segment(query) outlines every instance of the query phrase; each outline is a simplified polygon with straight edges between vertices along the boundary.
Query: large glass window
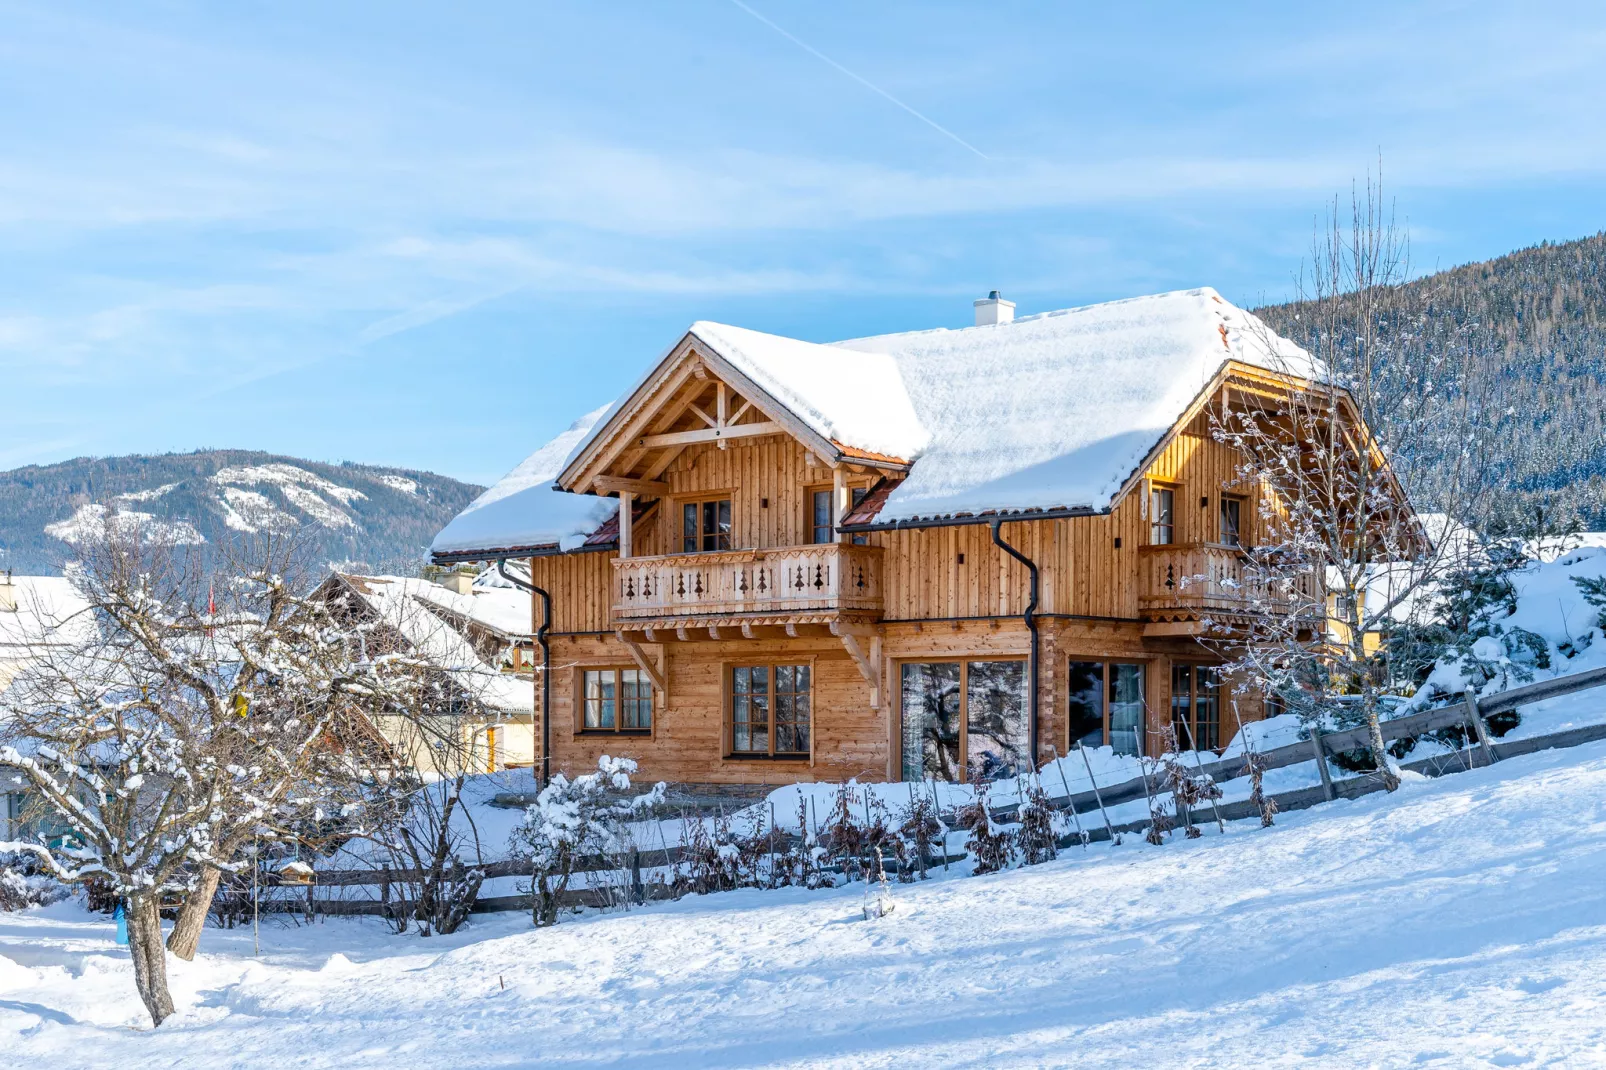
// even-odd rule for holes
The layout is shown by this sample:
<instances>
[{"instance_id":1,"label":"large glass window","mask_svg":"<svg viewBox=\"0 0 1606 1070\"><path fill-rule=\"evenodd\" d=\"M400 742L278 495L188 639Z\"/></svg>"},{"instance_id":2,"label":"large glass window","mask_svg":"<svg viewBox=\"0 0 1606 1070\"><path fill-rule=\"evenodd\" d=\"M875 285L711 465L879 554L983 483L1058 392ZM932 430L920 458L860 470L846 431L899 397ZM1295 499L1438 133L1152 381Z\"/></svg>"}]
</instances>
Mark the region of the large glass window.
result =
<instances>
[{"instance_id":1,"label":"large glass window","mask_svg":"<svg viewBox=\"0 0 1606 1070\"><path fill-rule=\"evenodd\" d=\"M970 661L967 666L966 705L966 735L967 769L970 776L989 781L1031 770L1027 717L1026 661Z\"/></svg>"},{"instance_id":2,"label":"large glass window","mask_svg":"<svg viewBox=\"0 0 1606 1070\"><path fill-rule=\"evenodd\" d=\"M1109 684L1109 743L1115 753L1136 756L1143 755L1144 715L1144 665L1131 663L1111 663L1108 670Z\"/></svg>"},{"instance_id":3,"label":"large glass window","mask_svg":"<svg viewBox=\"0 0 1606 1070\"><path fill-rule=\"evenodd\" d=\"M960 678L962 669L958 662L907 663L902 666L901 679L903 730L902 736L903 774L906 780L934 779L952 781L960 780L961 708Z\"/></svg>"},{"instance_id":4,"label":"large glass window","mask_svg":"<svg viewBox=\"0 0 1606 1070\"><path fill-rule=\"evenodd\" d=\"M731 501L727 498L695 502L687 502L682 504L682 552L689 553L731 549Z\"/></svg>"},{"instance_id":5,"label":"large glass window","mask_svg":"<svg viewBox=\"0 0 1606 1070\"><path fill-rule=\"evenodd\" d=\"M1132 662L1069 661L1067 678L1069 743L1093 747L1108 745L1118 754L1137 756L1142 754L1145 710L1144 693L1144 664Z\"/></svg>"},{"instance_id":6,"label":"large glass window","mask_svg":"<svg viewBox=\"0 0 1606 1070\"><path fill-rule=\"evenodd\" d=\"M1105 663L1100 661L1073 661L1069 663L1067 683L1068 703L1069 737L1071 743L1094 747L1103 746L1105 739Z\"/></svg>"},{"instance_id":7,"label":"large glass window","mask_svg":"<svg viewBox=\"0 0 1606 1070\"><path fill-rule=\"evenodd\" d=\"M650 681L638 668L585 670L583 674L584 703L582 729L587 732L604 731L646 731L652 728L652 693Z\"/></svg>"},{"instance_id":8,"label":"large glass window","mask_svg":"<svg viewBox=\"0 0 1606 1070\"><path fill-rule=\"evenodd\" d=\"M808 754L810 746L811 702L811 671L809 665L735 666L731 671L731 747L733 754L748 756L799 756Z\"/></svg>"},{"instance_id":9,"label":"large glass window","mask_svg":"<svg viewBox=\"0 0 1606 1070\"><path fill-rule=\"evenodd\" d=\"M1220 690L1219 671L1213 667L1174 662L1172 676L1171 715L1179 747L1186 749L1220 749Z\"/></svg>"},{"instance_id":10,"label":"large glass window","mask_svg":"<svg viewBox=\"0 0 1606 1070\"><path fill-rule=\"evenodd\" d=\"M1174 507L1174 491L1170 488L1156 486L1151 488L1150 509L1151 534L1150 541L1151 545L1169 545L1175 541Z\"/></svg>"},{"instance_id":11,"label":"large glass window","mask_svg":"<svg viewBox=\"0 0 1606 1070\"><path fill-rule=\"evenodd\" d=\"M952 782L975 776L990 780L1013 775L1030 767L1026 662L1021 660L975 661L905 663L901 670L903 776L910 780L931 777Z\"/></svg>"}]
</instances>

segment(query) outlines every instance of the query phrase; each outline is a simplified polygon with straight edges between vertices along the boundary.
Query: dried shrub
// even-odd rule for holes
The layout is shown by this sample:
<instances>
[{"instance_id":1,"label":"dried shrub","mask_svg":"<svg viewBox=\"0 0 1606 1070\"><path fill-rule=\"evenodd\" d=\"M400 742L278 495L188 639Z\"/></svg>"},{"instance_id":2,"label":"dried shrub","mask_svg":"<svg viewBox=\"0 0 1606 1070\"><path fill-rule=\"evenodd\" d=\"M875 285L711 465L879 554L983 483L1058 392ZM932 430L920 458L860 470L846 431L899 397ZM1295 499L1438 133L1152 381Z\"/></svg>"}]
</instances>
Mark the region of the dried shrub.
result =
<instances>
[{"instance_id":1,"label":"dried shrub","mask_svg":"<svg viewBox=\"0 0 1606 1070\"><path fill-rule=\"evenodd\" d=\"M1039 781L1034 776L1026 788L1019 810L1020 826L1018 836L1023 865L1034 865L1057 858L1058 836L1054 811Z\"/></svg>"},{"instance_id":2,"label":"dried shrub","mask_svg":"<svg viewBox=\"0 0 1606 1070\"><path fill-rule=\"evenodd\" d=\"M927 867L933 846L944 841L948 830L941 820L934 801L922 794L916 795L911 790L911 802L902 814L902 821L898 829L900 839L911 848L920 881L927 879ZM915 869L905 865L899 872L900 880L907 882L914 879Z\"/></svg>"},{"instance_id":3,"label":"dried shrub","mask_svg":"<svg viewBox=\"0 0 1606 1070\"><path fill-rule=\"evenodd\" d=\"M977 775L971 780L974 793L971 801L959 809L954 817L956 826L969 831L966 846L973 862L973 873L977 875L995 872L1008 868L1014 859L1016 847L1015 838L1010 831L994 822L990 812L987 783Z\"/></svg>"},{"instance_id":4,"label":"dried shrub","mask_svg":"<svg viewBox=\"0 0 1606 1070\"><path fill-rule=\"evenodd\" d=\"M1275 799L1265 795L1263 788L1263 776L1268 767L1265 757L1256 751L1248 751L1245 756L1245 770L1250 777L1251 787L1249 802L1259 810L1262 828L1271 827L1278 809Z\"/></svg>"}]
</instances>

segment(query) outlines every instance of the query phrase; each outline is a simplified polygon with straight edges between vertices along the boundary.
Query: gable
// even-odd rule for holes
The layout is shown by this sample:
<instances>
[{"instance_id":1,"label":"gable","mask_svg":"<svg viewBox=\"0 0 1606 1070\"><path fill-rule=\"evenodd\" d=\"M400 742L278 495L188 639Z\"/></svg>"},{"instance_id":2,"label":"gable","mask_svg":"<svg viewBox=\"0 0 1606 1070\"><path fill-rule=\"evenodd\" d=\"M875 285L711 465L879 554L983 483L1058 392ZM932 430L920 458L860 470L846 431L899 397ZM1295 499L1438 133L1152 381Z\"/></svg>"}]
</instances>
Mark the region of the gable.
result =
<instances>
[{"instance_id":1,"label":"gable","mask_svg":"<svg viewBox=\"0 0 1606 1070\"><path fill-rule=\"evenodd\" d=\"M877 452L868 447L896 445L900 434L905 446L918 444L911 409L899 417L896 403L888 406L896 434L869 435L862 432L875 426L867 400L887 385L871 372L835 391L822 388L809 395L798 392L801 384L847 374L843 365L853 362L840 351L830 351L829 367L819 367L812 351L830 348L776 338L791 345L765 348L760 360L750 351L763 348L744 338L745 349L733 345L730 335L756 333L698 323L592 433L557 477L556 486L571 493L608 495L623 492L654 498L668 491L661 476L687 448L776 435L789 436L831 468L843 462L902 470L909 464L905 457ZM834 438L833 434L848 435L850 443Z\"/></svg>"}]
</instances>

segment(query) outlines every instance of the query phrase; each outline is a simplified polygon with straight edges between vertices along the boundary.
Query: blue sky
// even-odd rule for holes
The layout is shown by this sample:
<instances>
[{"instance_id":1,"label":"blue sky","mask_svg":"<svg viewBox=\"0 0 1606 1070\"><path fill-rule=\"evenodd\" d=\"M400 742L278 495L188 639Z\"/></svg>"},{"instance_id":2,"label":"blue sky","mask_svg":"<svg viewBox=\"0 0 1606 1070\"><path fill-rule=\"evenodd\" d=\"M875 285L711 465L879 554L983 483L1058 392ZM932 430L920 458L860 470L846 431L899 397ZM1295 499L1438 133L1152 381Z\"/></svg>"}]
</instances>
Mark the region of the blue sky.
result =
<instances>
[{"instance_id":1,"label":"blue sky","mask_svg":"<svg viewBox=\"0 0 1606 1070\"><path fill-rule=\"evenodd\" d=\"M0 468L98 454L229 446L423 468L488 483L580 413L617 394L694 319L716 319L816 340L970 322L970 300L998 287L1026 312L1207 284L1245 305L1288 296L1321 204L1381 160L1421 272L1606 227L1606 4L859 4L763 0L662 3L11 4L0 1L0 377Z\"/></svg>"}]
</instances>

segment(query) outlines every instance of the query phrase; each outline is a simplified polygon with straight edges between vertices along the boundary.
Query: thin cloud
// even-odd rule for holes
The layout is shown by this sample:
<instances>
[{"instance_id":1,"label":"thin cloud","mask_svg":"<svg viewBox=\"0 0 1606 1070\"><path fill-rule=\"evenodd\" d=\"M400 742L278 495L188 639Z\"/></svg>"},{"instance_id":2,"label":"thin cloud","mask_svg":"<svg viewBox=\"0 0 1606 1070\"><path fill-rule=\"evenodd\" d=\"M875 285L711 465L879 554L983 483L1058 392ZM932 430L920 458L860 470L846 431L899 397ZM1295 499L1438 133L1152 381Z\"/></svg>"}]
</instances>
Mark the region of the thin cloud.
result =
<instances>
[{"instance_id":1,"label":"thin cloud","mask_svg":"<svg viewBox=\"0 0 1606 1070\"><path fill-rule=\"evenodd\" d=\"M890 93L811 46L761 14L740 0L730 0L733 4L809 53L892 103L957 143L984 160L991 159L986 154L961 137Z\"/></svg>"}]
</instances>

